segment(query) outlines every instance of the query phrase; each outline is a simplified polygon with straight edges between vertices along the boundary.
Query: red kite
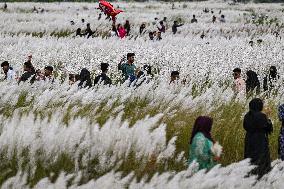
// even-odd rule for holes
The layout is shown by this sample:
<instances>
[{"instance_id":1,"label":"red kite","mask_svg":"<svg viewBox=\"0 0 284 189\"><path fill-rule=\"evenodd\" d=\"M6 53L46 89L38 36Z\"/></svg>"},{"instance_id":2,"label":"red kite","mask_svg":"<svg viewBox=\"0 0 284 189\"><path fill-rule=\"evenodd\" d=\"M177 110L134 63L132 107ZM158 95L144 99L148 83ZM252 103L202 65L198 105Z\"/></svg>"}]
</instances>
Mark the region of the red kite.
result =
<instances>
[{"instance_id":1,"label":"red kite","mask_svg":"<svg viewBox=\"0 0 284 189\"><path fill-rule=\"evenodd\" d=\"M98 10L99 9L106 15L108 16L106 17L112 17L112 20L115 21L115 19L116 15L117 15L122 12L124 11L118 9L116 10L113 6L113 5L108 2L103 0L99 0L99 6Z\"/></svg>"}]
</instances>

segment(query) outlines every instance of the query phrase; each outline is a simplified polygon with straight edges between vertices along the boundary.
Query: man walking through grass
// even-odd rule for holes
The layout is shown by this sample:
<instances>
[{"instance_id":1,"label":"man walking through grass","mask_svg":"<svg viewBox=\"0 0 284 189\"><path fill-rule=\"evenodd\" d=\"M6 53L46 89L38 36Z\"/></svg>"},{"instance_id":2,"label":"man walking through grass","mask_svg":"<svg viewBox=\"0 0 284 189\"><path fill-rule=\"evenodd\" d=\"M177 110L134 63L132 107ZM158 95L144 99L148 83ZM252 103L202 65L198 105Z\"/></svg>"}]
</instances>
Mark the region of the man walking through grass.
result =
<instances>
[{"instance_id":1,"label":"man walking through grass","mask_svg":"<svg viewBox=\"0 0 284 189\"><path fill-rule=\"evenodd\" d=\"M127 62L122 63L122 62L119 63L118 68L120 70L121 70L124 77L124 81L128 80L129 78L131 82L135 80L136 78L136 66L134 65L135 55L134 53L128 53L127 56Z\"/></svg>"}]
</instances>

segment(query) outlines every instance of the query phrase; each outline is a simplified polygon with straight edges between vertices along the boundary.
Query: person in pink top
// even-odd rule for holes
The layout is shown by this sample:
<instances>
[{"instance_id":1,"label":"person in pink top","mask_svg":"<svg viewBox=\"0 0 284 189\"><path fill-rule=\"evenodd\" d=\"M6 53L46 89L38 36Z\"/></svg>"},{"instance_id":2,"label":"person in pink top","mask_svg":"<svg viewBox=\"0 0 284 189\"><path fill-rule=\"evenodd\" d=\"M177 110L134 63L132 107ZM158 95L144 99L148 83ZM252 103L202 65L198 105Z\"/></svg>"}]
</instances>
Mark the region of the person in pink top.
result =
<instances>
[{"instance_id":1,"label":"person in pink top","mask_svg":"<svg viewBox=\"0 0 284 189\"><path fill-rule=\"evenodd\" d=\"M125 37L127 33L124 27L120 24L118 24L117 29L118 34L120 38L124 38Z\"/></svg>"},{"instance_id":2,"label":"person in pink top","mask_svg":"<svg viewBox=\"0 0 284 189\"><path fill-rule=\"evenodd\" d=\"M241 69L239 68L235 68L233 71L234 80L234 84L233 88L234 92L239 93L245 93L246 87L245 81L244 80L241 76Z\"/></svg>"}]
</instances>

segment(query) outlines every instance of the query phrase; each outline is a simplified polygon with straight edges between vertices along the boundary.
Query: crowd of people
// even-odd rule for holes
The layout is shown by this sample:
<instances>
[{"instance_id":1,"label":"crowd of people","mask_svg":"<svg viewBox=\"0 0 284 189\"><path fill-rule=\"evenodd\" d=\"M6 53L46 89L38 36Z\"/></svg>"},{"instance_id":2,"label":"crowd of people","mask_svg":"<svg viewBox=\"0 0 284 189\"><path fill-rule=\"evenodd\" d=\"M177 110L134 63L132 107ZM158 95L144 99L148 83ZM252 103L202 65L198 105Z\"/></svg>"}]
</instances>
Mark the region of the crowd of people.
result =
<instances>
[{"instance_id":1,"label":"crowd of people","mask_svg":"<svg viewBox=\"0 0 284 189\"><path fill-rule=\"evenodd\" d=\"M234 82L234 86L233 88L236 93L250 94L254 92L257 94L259 94L261 90L260 81L259 82L259 77L256 72L252 70L248 70L246 73L246 80L243 79L241 73L242 73L240 68L235 68L233 71ZM280 77L277 72L277 68L275 66L271 66L269 69L269 73L263 79L263 91L272 91L276 86L278 82Z\"/></svg>"},{"instance_id":2,"label":"crowd of people","mask_svg":"<svg viewBox=\"0 0 284 189\"><path fill-rule=\"evenodd\" d=\"M261 82L259 81L259 77L256 72L252 70L248 70L246 73L246 81L242 76L242 70L239 68L234 68L233 73L234 82L232 88L236 94L245 94L249 95L254 93L258 94L262 91L268 91L270 92L277 87L280 77L275 66L271 66L267 75L263 79L263 85L261 91ZM16 79L20 83L28 80L32 83L43 80L54 81L53 72L53 66L47 65L43 70L39 69L35 69L32 63L32 55L29 55L26 62L23 65L23 69L24 73L20 76L16 74L16 73L8 61L2 62L1 66L5 75L5 80L11 80ZM135 59L135 53L127 53L127 55L123 57L119 63L118 62L117 68L122 74L121 82L125 82L129 79L130 83L140 80L140 82L149 81L153 77L152 68L150 65L144 65L138 69L134 63ZM111 79L108 75L109 63L101 63L101 74L96 77L93 82L89 82L91 79L91 75L90 71L85 68L81 70L80 74L69 74L69 80L71 84L80 81L80 86L86 87L86 86L90 87L99 83L102 82L106 85L109 85L113 83ZM184 84L187 81L184 79L180 80L180 74L178 70L172 70L169 83L174 83L177 81ZM88 83L87 86L83 85L84 82Z\"/></svg>"},{"instance_id":3,"label":"crowd of people","mask_svg":"<svg viewBox=\"0 0 284 189\"><path fill-rule=\"evenodd\" d=\"M263 112L264 102L259 98L253 98L249 104L249 110L244 117L243 123L243 127L246 133L245 140L244 158L250 158L252 164L256 166L251 173L261 177L271 170L271 164L268 135L273 132L273 126L271 121L268 116ZM213 122L213 118L206 116L201 116L196 119L194 124L190 141L190 146L189 163L196 161L199 165L199 169L210 169L218 163L220 157L211 151L215 141L211 133ZM27 82L34 83L40 81L54 82L56 78L53 75L54 67L49 65L45 66L43 70L35 68L32 63L32 57L31 54L23 65L24 73L19 77L7 60L2 62L1 66L5 75L4 80L17 80L18 83ZM117 68L122 73L122 82L128 81L137 86L152 79L152 67L146 64L141 68L137 68L135 64L135 53L129 53L118 63ZM77 74L69 74L69 84L77 83L79 88L89 88L97 84L108 85L112 85L114 81L108 76L109 63L100 63L101 73L92 80L91 73L88 69L84 68ZM259 94L261 90L261 85L257 73L251 69L246 72L246 81L242 76L242 70L236 67L233 71L234 82L233 87L235 93L249 94L254 93ZM146 28L147 23L142 23L139 29L139 34L143 35L148 31L150 40L162 40L162 34L170 28L166 16L161 20L155 18L152 24L157 27L155 31L149 31ZM268 74L263 79L263 91L271 91L275 88L280 77L275 66L271 66ZM113 21L110 36L117 36L120 38L124 38L130 35L132 29L129 20L126 20L124 24L117 24ZM279 118L282 125L279 136L279 158L284 161L284 103L278 107ZM85 36L88 38L93 36L96 32L91 29L90 23L87 23L84 32L80 27L76 31L76 36L82 37ZM174 83L180 79L180 73L176 70L172 70L170 78L170 84ZM178 28L184 25L175 20L171 28L174 35L178 32ZM198 23L196 15L192 16L191 23ZM221 15L219 22L225 22L225 16ZM212 23L217 22L217 18L214 14L212 18ZM209 12L209 9L204 9L205 14ZM85 25L85 20L83 19L80 21ZM99 14L98 20L101 20L101 14ZM253 41L248 43L253 46ZM76 24L72 20L71 25ZM8 6L5 4L5 10Z\"/></svg>"},{"instance_id":4,"label":"crowd of people","mask_svg":"<svg viewBox=\"0 0 284 189\"><path fill-rule=\"evenodd\" d=\"M263 101L259 98L255 98L250 101L249 106L249 111L245 114L243 122L243 127L246 133L245 135L244 158L245 159L249 158L252 165L256 166L255 167L250 174L256 175L260 178L267 173L272 169L271 165L271 161L269 144L269 140L268 136L273 132L273 126L271 121L269 118L270 110L266 110L267 113L264 113L264 105ZM213 118L206 116L201 116L196 119L194 124L190 140L190 144L189 163L196 162L199 164L199 170L204 169L209 170L217 164L220 159L220 155L214 154L212 148L216 142L212 136L211 132L213 123ZM284 162L284 103L278 107L278 113L279 119L281 123L281 128L279 133L278 144L278 154L280 159Z\"/></svg>"},{"instance_id":5,"label":"crowd of people","mask_svg":"<svg viewBox=\"0 0 284 189\"><path fill-rule=\"evenodd\" d=\"M166 31L170 29L169 24L167 17L164 17L164 18L160 20L156 17L152 23L148 23L144 22L140 25L139 30L139 35L142 36L148 33L149 39L154 41L156 40L158 41L162 39L162 34L166 32ZM116 24L116 20L115 19L112 23L111 29L108 34L109 38L110 37L116 36L120 38L125 38L129 36L130 36L131 32L133 26L131 25L129 20L126 20L124 24L119 24L121 23ZM76 31L76 36L82 37L86 36L88 38L92 36L97 32L90 29L90 23L87 23L86 28L82 30L82 26L78 27ZM172 34L177 34L178 32L178 28L184 25L184 23L180 23L178 20L174 20L171 29ZM194 14L190 22L193 24L199 22ZM222 23L226 22L225 20L225 16L221 15L218 22ZM212 18L212 23L213 23L217 22L217 18L214 14ZM98 21L102 19L102 14L100 13L98 17ZM81 19L81 24L85 25L85 19ZM75 25L75 24L74 20L70 21L71 25ZM107 16L106 19L110 19ZM205 37L204 33L202 37ZM155 29L153 29L153 25ZM149 26L149 28L146 27Z\"/></svg>"},{"instance_id":6,"label":"crowd of people","mask_svg":"<svg viewBox=\"0 0 284 189\"><path fill-rule=\"evenodd\" d=\"M272 123L268 117L263 111L264 104L262 100L258 98L254 98L249 104L249 112L244 116L243 127L246 133L245 140L244 159L250 158L252 164L256 166L252 171L251 174L256 174L260 178L265 174L271 170L271 163L269 147L268 135L273 132L273 128ZM213 123L213 119L207 116L201 116L196 119L192 132L192 135L190 139L190 151L188 163L191 163L195 161L199 164L199 169L210 169L216 165L220 159L220 157L213 153L212 148L216 142L211 135L211 131ZM19 83L28 81L32 83L40 81L54 82L53 71L53 66L45 66L44 71L38 70L35 69L32 63L32 57L31 54L23 65L24 72L20 77L16 78L14 70L7 61L2 62L1 66L5 74L5 80L18 80ZM128 53L118 64L117 68L122 72L122 81L129 81L138 85L138 81L144 82L151 77L151 66L145 64L142 69L138 69L134 64L135 58L135 53ZM111 85L112 81L108 74L109 64L105 63L101 63L101 73L92 81L90 71L85 68L81 70L80 74L69 74L69 83L73 84L77 82L79 88L89 88L98 84L107 85ZM245 81L242 77L242 72L240 68L233 69L234 84L233 88L236 93L243 93L260 92L260 84L256 72L249 70L246 72L247 78ZM275 86L275 84L280 77L275 66L271 66L268 74L263 79L263 90L271 91ZM284 161L284 103L278 109L279 118L281 121L282 125L279 136L279 158ZM170 84L179 80L179 71L172 71L171 73ZM268 116L270 111L267 111Z\"/></svg>"},{"instance_id":7,"label":"crowd of people","mask_svg":"<svg viewBox=\"0 0 284 189\"><path fill-rule=\"evenodd\" d=\"M29 55L27 61L23 65L23 71L24 71L22 75L17 75L15 71L8 61L1 62L1 66L3 71L5 75L4 80L9 80L7 81L16 80L20 83L28 81L32 84L38 81L43 81L54 82L56 78L54 77L53 73L54 69L53 66L48 65L44 67L44 70L39 69L35 69L32 63L32 55ZM151 70L151 66L147 65L142 65L144 66L138 69L134 63L135 59L135 53L128 53L126 57L123 57L119 63L118 62L117 69L122 73L121 82L130 81L130 84L137 86L141 85L144 82L149 82L153 75ZM84 68L81 70L79 74L69 74L69 83L72 84L78 82L78 86L81 88L89 88L93 86L98 84L109 85L113 85L112 79L108 76L109 64L107 63L101 63L100 67L101 69L101 74L97 75L92 81L91 73L88 69Z\"/></svg>"}]
</instances>

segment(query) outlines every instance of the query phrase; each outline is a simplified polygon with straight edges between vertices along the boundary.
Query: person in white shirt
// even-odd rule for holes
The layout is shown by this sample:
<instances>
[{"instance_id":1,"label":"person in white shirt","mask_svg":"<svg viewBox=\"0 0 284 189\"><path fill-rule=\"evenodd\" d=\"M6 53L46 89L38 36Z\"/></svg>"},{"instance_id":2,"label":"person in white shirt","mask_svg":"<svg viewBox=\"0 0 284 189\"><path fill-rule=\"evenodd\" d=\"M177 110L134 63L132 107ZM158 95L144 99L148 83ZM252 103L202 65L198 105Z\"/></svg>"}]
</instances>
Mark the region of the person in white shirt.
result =
<instances>
[{"instance_id":1,"label":"person in white shirt","mask_svg":"<svg viewBox=\"0 0 284 189\"><path fill-rule=\"evenodd\" d=\"M8 61L5 61L1 63L1 66L4 72L5 76L4 80L11 80L15 79L15 73L12 67L11 68L8 62Z\"/></svg>"},{"instance_id":2,"label":"person in white shirt","mask_svg":"<svg viewBox=\"0 0 284 189\"><path fill-rule=\"evenodd\" d=\"M233 89L236 93L245 93L246 89L246 85L244 80L241 76L241 69L239 68L235 68L233 71L234 80L234 84Z\"/></svg>"},{"instance_id":3,"label":"person in white shirt","mask_svg":"<svg viewBox=\"0 0 284 189\"><path fill-rule=\"evenodd\" d=\"M46 66L44 69L44 80L47 81L54 82L53 71L53 67L51 66Z\"/></svg>"}]
</instances>

